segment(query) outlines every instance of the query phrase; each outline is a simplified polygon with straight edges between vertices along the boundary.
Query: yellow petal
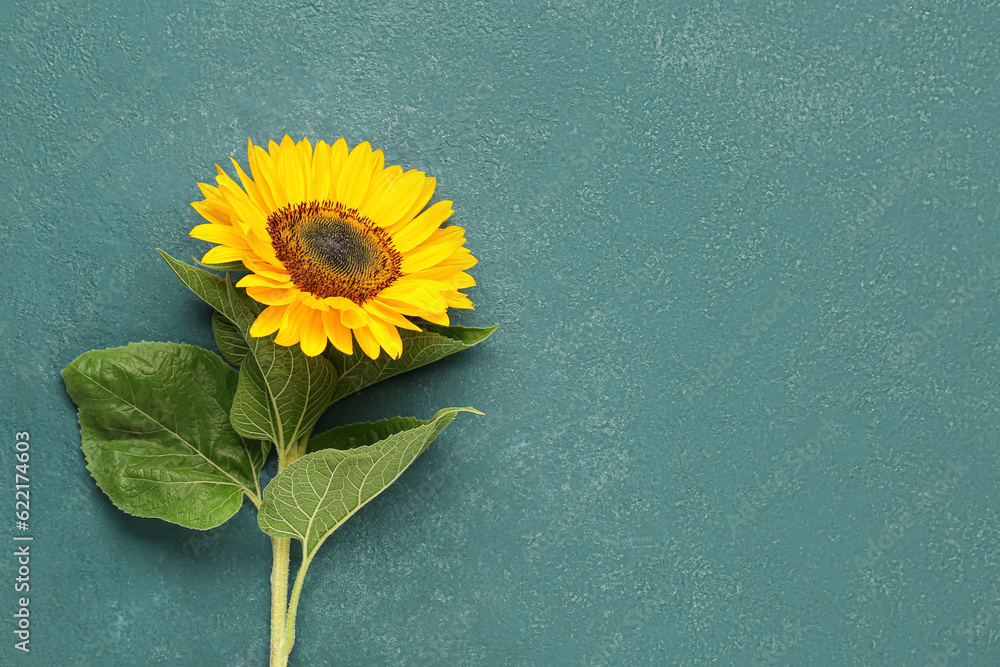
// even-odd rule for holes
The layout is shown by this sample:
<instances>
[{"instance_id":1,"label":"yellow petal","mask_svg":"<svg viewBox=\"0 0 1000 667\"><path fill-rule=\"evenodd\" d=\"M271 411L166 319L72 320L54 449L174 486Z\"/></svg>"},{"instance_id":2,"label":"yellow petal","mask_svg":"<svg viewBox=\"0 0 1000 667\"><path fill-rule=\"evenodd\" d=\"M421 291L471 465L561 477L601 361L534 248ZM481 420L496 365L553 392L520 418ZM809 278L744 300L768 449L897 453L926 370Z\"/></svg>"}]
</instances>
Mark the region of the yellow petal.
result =
<instances>
[{"instance_id":1,"label":"yellow petal","mask_svg":"<svg viewBox=\"0 0 1000 667\"><path fill-rule=\"evenodd\" d=\"M422 187L421 192L417 199L411 207L400 219L397 223L387 229L390 235L394 235L403 229L424 208L431 198L435 190L436 180L434 177L426 177Z\"/></svg>"},{"instance_id":2,"label":"yellow petal","mask_svg":"<svg viewBox=\"0 0 1000 667\"><path fill-rule=\"evenodd\" d=\"M429 322L443 326L450 326L450 320L447 312L425 311L418 315Z\"/></svg>"},{"instance_id":3,"label":"yellow petal","mask_svg":"<svg viewBox=\"0 0 1000 667\"><path fill-rule=\"evenodd\" d=\"M260 153L266 154L263 150L256 146L248 138L248 160L253 178L264 205L263 209L269 212L277 210L276 199L273 195L265 168L260 161Z\"/></svg>"},{"instance_id":4,"label":"yellow petal","mask_svg":"<svg viewBox=\"0 0 1000 667\"><path fill-rule=\"evenodd\" d=\"M197 185L202 193L206 200L210 201L217 200L221 200L221 195L219 192L217 187L206 183L199 182Z\"/></svg>"},{"instance_id":5,"label":"yellow petal","mask_svg":"<svg viewBox=\"0 0 1000 667\"><path fill-rule=\"evenodd\" d=\"M309 309L298 301L294 301L287 307L282 319L279 332L275 339L275 343L284 346L291 346L299 342L301 338L301 325L302 321L308 313Z\"/></svg>"},{"instance_id":6,"label":"yellow petal","mask_svg":"<svg viewBox=\"0 0 1000 667\"><path fill-rule=\"evenodd\" d=\"M290 327L283 327L275 337L274 342L279 345L287 347L293 346L300 341L301 335L300 330Z\"/></svg>"},{"instance_id":7,"label":"yellow petal","mask_svg":"<svg viewBox=\"0 0 1000 667\"><path fill-rule=\"evenodd\" d=\"M328 340L323 325L321 313L318 311L310 310L303 319L301 326L301 331L300 346L303 352L307 356L313 357L322 353L326 346Z\"/></svg>"},{"instance_id":8,"label":"yellow petal","mask_svg":"<svg viewBox=\"0 0 1000 667\"><path fill-rule=\"evenodd\" d=\"M476 285L474 278L470 275L453 266L444 266L438 265L409 275L409 278L421 279L439 282L452 289L462 289L467 287L471 287Z\"/></svg>"},{"instance_id":9,"label":"yellow petal","mask_svg":"<svg viewBox=\"0 0 1000 667\"><path fill-rule=\"evenodd\" d=\"M262 197L256 184L242 169L238 163L234 158L229 157L236 171L242 185L244 189L253 201L261 210L266 212L268 208L266 203Z\"/></svg>"},{"instance_id":10,"label":"yellow petal","mask_svg":"<svg viewBox=\"0 0 1000 667\"><path fill-rule=\"evenodd\" d=\"M419 317L423 310L423 309L401 301L395 301L378 299L383 306L408 317Z\"/></svg>"},{"instance_id":11,"label":"yellow petal","mask_svg":"<svg viewBox=\"0 0 1000 667\"><path fill-rule=\"evenodd\" d=\"M297 204L305 201L305 189L304 176L298 150L290 136L286 134L283 138L281 144L271 151L271 155L276 158L285 192L289 204Z\"/></svg>"},{"instance_id":12,"label":"yellow petal","mask_svg":"<svg viewBox=\"0 0 1000 667\"><path fill-rule=\"evenodd\" d=\"M372 318L370 323L368 329L381 347L392 359L398 359L402 352L403 345L396 327L390 324L387 324L376 318Z\"/></svg>"},{"instance_id":13,"label":"yellow petal","mask_svg":"<svg viewBox=\"0 0 1000 667\"><path fill-rule=\"evenodd\" d=\"M329 199L337 199L337 185L338 181L348 157L349 152L345 138L340 138L331 146L330 161L330 190Z\"/></svg>"},{"instance_id":14,"label":"yellow petal","mask_svg":"<svg viewBox=\"0 0 1000 667\"><path fill-rule=\"evenodd\" d=\"M321 140L317 144L313 155L312 166L312 175L310 187L311 197L322 202L331 198L330 191L331 186L330 179L330 145Z\"/></svg>"},{"instance_id":15,"label":"yellow petal","mask_svg":"<svg viewBox=\"0 0 1000 667\"><path fill-rule=\"evenodd\" d=\"M218 197L214 197L198 203L198 205L193 208L200 213L204 211L218 219L219 224L226 225L232 224L230 219L233 215L233 211L220 192Z\"/></svg>"},{"instance_id":16,"label":"yellow petal","mask_svg":"<svg viewBox=\"0 0 1000 667\"><path fill-rule=\"evenodd\" d=\"M290 289L294 287L290 282L276 282L264 276L256 274L250 274L241 278L235 285L235 287L263 287L275 289Z\"/></svg>"},{"instance_id":17,"label":"yellow petal","mask_svg":"<svg viewBox=\"0 0 1000 667\"><path fill-rule=\"evenodd\" d=\"M353 333L359 345L368 357L372 359L377 359L381 350L378 342L366 326L361 328L353 329Z\"/></svg>"},{"instance_id":18,"label":"yellow petal","mask_svg":"<svg viewBox=\"0 0 1000 667\"><path fill-rule=\"evenodd\" d=\"M252 286L246 288L248 295L255 300L266 305L278 305L289 304L297 301L298 290L292 289L280 289Z\"/></svg>"},{"instance_id":19,"label":"yellow petal","mask_svg":"<svg viewBox=\"0 0 1000 667\"><path fill-rule=\"evenodd\" d=\"M370 322L371 318L367 313L360 309L354 310L343 310L340 315L341 323L345 326L351 329L355 329L366 326Z\"/></svg>"},{"instance_id":20,"label":"yellow petal","mask_svg":"<svg viewBox=\"0 0 1000 667\"><path fill-rule=\"evenodd\" d=\"M395 165L377 172L373 176L364 200L359 210L361 214L367 216L366 210L370 208L372 204L376 202L383 196L393 183L403 175L402 167Z\"/></svg>"},{"instance_id":21,"label":"yellow petal","mask_svg":"<svg viewBox=\"0 0 1000 667\"><path fill-rule=\"evenodd\" d=\"M252 337L260 337L267 336L277 331L280 325L287 306L283 305L269 306L258 315L250 329L249 332Z\"/></svg>"},{"instance_id":22,"label":"yellow petal","mask_svg":"<svg viewBox=\"0 0 1000 667\"><path fill-rule=\"evenodd\" d=\"M332 310L321 314L323 324L325 333L335 348L344 354L349 355L353 355L353 345L351 331L340 322L340 312Z\"/></svg>"},{"instance_id":23,"label":"yellow petal","mask_svg":"<svg viewBox=\"0 0 1000 667\"><path fill-rule=\"evenodd\" d=\"M245 251L250 249L245 238L240 234L231 226L226 226L214 224L201 224L193 228L188 234L194 238L218 244L222 244Z\"/></svg>"},{"instance_id":24,"label":"yellow petal","mask_svg":"<svg viewBox=\"0 0 1000 667\"><path fill-rule=\"evenodd\" d=\"M202 258L201 262L205 264L223 264L236 261L241 261L244 256L244 251L226 246L220 245L209 250Z\"/></svg>"},{"instance_id":25,"label":"yellow petal","mask_svg":"<svg viewBox=\"0 0 1000 667\"><path fill-rule=\"evenodd\" d=\"M374 179L374 175L384 170L384 156L383 151L380 149L372 152L372 165L371 163L372 176Z\"/></svg>"},{"instance_id":26,"label":"yellow petal","mask_svg":"<svg viewBox=\"0 0 1000 667\"><path fill-rule=\"evenodd\" d=\"M424 173L416 170L411 170L393 182L383 195L366 207L363 214L376 224L382 227L388 227L396 223L410 208L420 194L425 177Z\"/></svg>"},{"instance_id":27,"label":"yellow petal","mask_svg":"<svg viewBox=\"0 0 1000 667\"><path fill-rule=\"evenodd\" d=\"M448 307L439 291L435 290L424 281L419 281L414 284L403 285L398 282L383 290L379 295L379 300L390 305L395 305L397 302L410 305L423 310L443 311Z\"/></svg>"},{"instance_id":28,"label":"yellow petal","mask_svg":"<svg viewBox=\"0 0 1000 667\"><path fill-rule=\"evenodd\" d=\"M416 274L408 274L400 277L388 288L384 289L380 294L392 293L398 290L409 290L420 287L427 288L435 292L438 292L450 289L448 285L441 281L421 277Z\"/></svg>"},{"instance_id":29,"label":"yellow petal","mask_svg":"<svg viewBox=\"0 0 1000 667\"><path fill-rule=\"evenodd\" d=\"M434 231L453 214L452 201L446 200L434 204L392 237L393 246L401 253L408 252L429 238Z\"/></svg>"},{"instance_id":30,"label":"yellow petal","mask_svg":"<svg viewBox=\"0 0 1000 667\"><path fill-rule=\"evenodd\" d=\"M235 181L225 174L221 174L216 178L221 191L227 203L232 207L241 223L253 230L266 235L267 224L266 215L249 197Z\"/></svg>"},{"instance_id":31,"label":"yellow petal","mask_svg":"<svg viewBox=\"0 0 1000 667\"><path fill-rule=\"evenodd\" d=\"M363 200L372 176L372 152L370 144L366 141L355 147L351 152L338 179L336 199L347 208L357 209Z\"/></svg>"},{"instance_id":32,"label":"yellow petal","mask_svg":"<svg viewBox=\"0 0 1000 667\"><path fill-rule=\"evenodd\" d=\"M269 278L278 282L288 282L292 279L287 273L283 267L274 265L262 260L258 257L252 260L244 258L244 263L248 270L258 274Z\"/></svg>"},{"instance_id":33,"label":"yellow petal","mask_svg":"<svg viewBox=\"0 0 1000 667\"><path fill-rule=\"evenodd\" d=\"M298 160L302 170L304 185L303 201L311 201L317 199L313 192L311 183L313 152L312 145L308 138L305 137L296 145L298 153Z\"/></svg>"},{"instance_id":34,"label":"yellow petal","mask_svg":"<svg viewBox=\"0 0 1000 667\"><path fill-rule=\"evenodd\" d=\"M454 267L463 270L470 268L478 263L478 260L473 256L468 248L462 247L457 250L450 256L446 259L440 262L437 266L442 267Z\"/></svg>"},{"instance_id":35,"label":"yellow petal","mask_svg":"<svg viewBox=\"0 0 1000 667\"><path fill-rule=\"evenodd\" d=\"M379 318L387 322L406 329L420 331L419 327L412 323L396 310L379 301L378 299L374 299L365 303L363 307L369 314Z\"/></svg>"},{"instance_id":36,"label":"yellow petal","mask_svg":"<svg viewBox=\"0 0 1000 667\"><path fill-rule=\"evenodd\" d=\"M260 234L251 229L246 232L245 237L247 242L257 256L269 264L276 267L281 266L280 261L278 260L268 234L262 238Z\"/></svg>"},{"instance_id":37,"label":"yellow petal","mask_svg":"<svg viewBox=\"0 0 1000 667\"><path fill-rule=\"evenodd\" d=\"M457 233L432 235L427 241L404 255L402 260L401 269L404 274L414 273L436 265L447 258L465 243L464 229L457 227L450 227L445 230L437 230L441 232L458 229Z\"/></svg>"},{"instance_id":38,"label":"yellow petal","mask_svg":"<svg viewBox=\"0 0 1000 667\"><path fill-rule=\"evenodd\" d=\"M315 310L326 312L331 309L324 299L319 299L307 292L301 292L300 295L304 304Z\"/></svg>"},{"instance_id":39,"label":"yellow petal","mask_svg":"<svg viewBox=\"0 0 1000 667\"><path fill-rule=\"evenodd\" d=\"M223 226L231 226L230 217L230 212L227 206L207 201L197 201L191 203L192 207L203 217L210 222L216 224Z\"/></svg>"},{"instance_id":40,"label":"yellow petal","mask_svg":"<svg viewBox=\"0 0 1000 667\"><path fill-rule=\"evenodd\" d=\"M253 146L256 169L252 161L251 166L255 181L259 186L263 196L265 183L270 192L271 200L270 211L275 211L289 204L281 179L276 160L263 147ZM278 146L273 142L269 143L276 147ZM261 173L259 177L257 173L258 169Z\"/></svg>"},{"instance_id":41,"label":"yellow petal","mask_svg":"<svg viewBox=\"0 0 1000 667\"><path fill-rule=\"evenodd\" d=\"M360 310L360 307L352 301L343 297L327 297L322 300L322 303L329 308L340 310Z\"/></svg>"},{"instance_id":42,"label":"yellow petal","mask_svg":"<svg viewBox=\"0 0 1000 667\"><path fill-rule=\"evenodd\" d=\"M463 289L476 286L477 284L473 276L465 272L459 272L456 276L449 281L444 281L450 286L455 289Z\"/></svg>"},{"instance_id":43,"label":"yellow petal","mask_svg":"<svg viewBox=\"0 0 1000 667\"><path fill-rule=\"evenodd\" d=\"M468 296L456 290L449 290L441 293L449 308L468 309L474 309L474 306L471 300Z\"/></svg>"}]
</instances>

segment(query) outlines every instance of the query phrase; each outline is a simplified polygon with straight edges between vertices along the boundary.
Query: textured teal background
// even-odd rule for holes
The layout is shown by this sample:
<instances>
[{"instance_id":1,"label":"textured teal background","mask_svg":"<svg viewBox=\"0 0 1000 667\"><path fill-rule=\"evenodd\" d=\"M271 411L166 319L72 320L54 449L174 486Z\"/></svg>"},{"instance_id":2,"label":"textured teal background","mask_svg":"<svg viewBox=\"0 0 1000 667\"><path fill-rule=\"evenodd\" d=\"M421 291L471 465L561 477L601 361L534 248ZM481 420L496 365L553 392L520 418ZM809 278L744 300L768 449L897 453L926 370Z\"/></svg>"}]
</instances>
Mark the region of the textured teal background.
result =
<instances>
[{"instance_id":1,"label":"textured teal background","mask_svg":"<svg viewBox=\"0 0 1000 667\"><path fill-rule=\"evenodd\" d=\"M478 257L476 311L458 314L462 325L502 324L496 336L473 351L363 392L340 405L327 424L475 404L487 417L462 416L402 479L336 534L310 569L292 665L1000 665L998 426L1000 422L1000 177L1000 8L988 2L882 2L370 3L161 2L104 4L4 2L0 7L2 338L2 534L13 535L13 434L29 429L32 443L32 653L13 650L13 542L0 557L0 664L265 666L270 554L250 506L221 528L203 534L124 515L113 508L85 472L76 420L58 371L82 351L140 340L181 341L213 347L208 310L172 277L154 247L185 257L208 246L185 236L199 218L188 204L230 154L244 161L247 137L369 140L395 162L435 175Z\"/></svg>"}]
</instances>

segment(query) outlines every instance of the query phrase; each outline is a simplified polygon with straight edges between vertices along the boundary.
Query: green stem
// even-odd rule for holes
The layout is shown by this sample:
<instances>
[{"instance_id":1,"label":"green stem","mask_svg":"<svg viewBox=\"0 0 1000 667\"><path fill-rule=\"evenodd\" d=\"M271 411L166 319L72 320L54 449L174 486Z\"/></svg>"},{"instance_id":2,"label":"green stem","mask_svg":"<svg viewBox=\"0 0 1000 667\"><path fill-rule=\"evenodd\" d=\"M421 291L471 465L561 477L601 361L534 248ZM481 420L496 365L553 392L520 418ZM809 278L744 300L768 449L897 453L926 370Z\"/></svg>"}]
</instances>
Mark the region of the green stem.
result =
<instances>
[{"instance_id":1,"label":"green stem","mask_svg":"<svg viewBox=\"0 0 1000 667\"><path fill-rule=\"evenodd\" d=\"M282 653L282 641L284 636L289 572L290 538L272 538L273 561L271 579L272 602L271 607L271 644L270 663L271 667L285 667L287 663L287 653Z\"/></svg>"},{"instance_id":2,"label":"green stem","mask_svg":"<svg viewBox=\"0 0 1000 667\"><path fill-rule=\"evenodd\" d=\"M286 661L294 643L297 608L303 584L307 570L311 561L311 557L303 557L302 563L298 571L288 606L288 612L285 624L283 646L286 647Z\"/></svg>"},{"instance_id":3,"label":"green stem","mask_svg":"<svg viewBox=\"0 0 1000 667\"><path fill-rule=\"evenodd\" d=\"M286 667L290 645L286 651L284 643L286 618L287 614L290 549L290 538L272 538L273 561L271 579L272 602L271 607L271 638L270 667ZM299 450L297 442L285 451L278 449L278 471L280 472L297 459Z\"/></svg>"}]
</instances>

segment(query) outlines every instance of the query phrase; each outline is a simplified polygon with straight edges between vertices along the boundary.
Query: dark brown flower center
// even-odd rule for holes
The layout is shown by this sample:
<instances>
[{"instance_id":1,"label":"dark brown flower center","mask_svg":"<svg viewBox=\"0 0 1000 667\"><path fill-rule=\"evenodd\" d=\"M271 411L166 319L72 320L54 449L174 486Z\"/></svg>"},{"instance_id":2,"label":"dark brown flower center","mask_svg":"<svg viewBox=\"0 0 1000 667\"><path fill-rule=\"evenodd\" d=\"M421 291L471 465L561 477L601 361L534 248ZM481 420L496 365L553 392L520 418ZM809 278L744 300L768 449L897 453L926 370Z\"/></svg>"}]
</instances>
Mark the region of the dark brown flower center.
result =
<instances>
[{"instance_id":1,"label":"dark brown flower center","mask_svg":"<svg viewBox=\"0 0 1000 667\"><path fill-rule=\"evenodd\" d=\"M280 209L268 217L268 231L277 256L289 273L296 287L320 299L335 296L345 297L360 305L372 298L395 281L401 274L401 254L394 249L386 232L353 209L345 209L339 203L314 201Z\"/></svg>"}]
</instances>

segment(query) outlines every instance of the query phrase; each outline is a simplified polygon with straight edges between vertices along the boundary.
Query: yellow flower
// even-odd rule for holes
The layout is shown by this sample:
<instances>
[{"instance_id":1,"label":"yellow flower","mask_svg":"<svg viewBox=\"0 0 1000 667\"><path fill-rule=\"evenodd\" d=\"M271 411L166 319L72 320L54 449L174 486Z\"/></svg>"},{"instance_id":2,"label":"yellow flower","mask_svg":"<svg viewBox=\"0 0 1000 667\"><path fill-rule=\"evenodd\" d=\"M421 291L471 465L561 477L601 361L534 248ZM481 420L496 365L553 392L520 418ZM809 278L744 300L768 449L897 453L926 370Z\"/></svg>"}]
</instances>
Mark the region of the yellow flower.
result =
<instances>
[{"instance_id":1,"label":"yellow flower","mask_svg":"<svg viewBox=\"0 0 1000 667\"><path fill-rule=\"evenodd\" d=\"M298 344L307 356L322 354L328 342L345 354L353 354L353 339L374 360L383 348L390 357L399 358L403 347L397 327L419 330L407 317L418 317L440 325L449 325L448 308L473 308L471 300L458 290L476 285L466 270L478 262L465 247L464 229L457 226L440 227L453 213L451 201L440 201L424 210L434 191L435 179L418 170L405 171L399 166L384 167L384 154L365 141L349 151L343 137L330 145L321 140L314 148L306 138L296 144L287 134L279 145L271 140L267 150L248 141L249 175L232 159L239 184L217 165L217 186L198 184L205 199L191 204L209 223L196 226L189 235L216 244L201 260L207 265L240 261L251 272L236 284L265 306L249 331L256 338L276 333L275 342L286 347Z\"/></svg>"}]
</instances>

